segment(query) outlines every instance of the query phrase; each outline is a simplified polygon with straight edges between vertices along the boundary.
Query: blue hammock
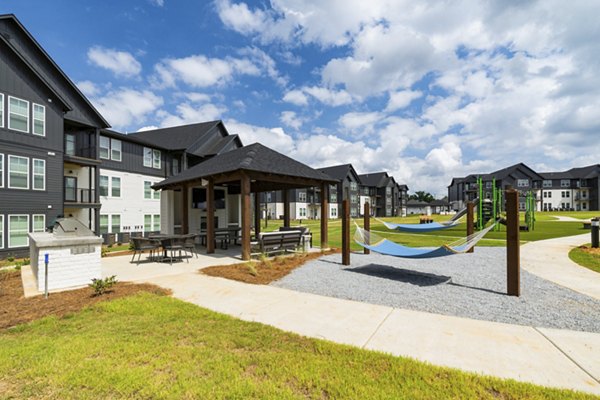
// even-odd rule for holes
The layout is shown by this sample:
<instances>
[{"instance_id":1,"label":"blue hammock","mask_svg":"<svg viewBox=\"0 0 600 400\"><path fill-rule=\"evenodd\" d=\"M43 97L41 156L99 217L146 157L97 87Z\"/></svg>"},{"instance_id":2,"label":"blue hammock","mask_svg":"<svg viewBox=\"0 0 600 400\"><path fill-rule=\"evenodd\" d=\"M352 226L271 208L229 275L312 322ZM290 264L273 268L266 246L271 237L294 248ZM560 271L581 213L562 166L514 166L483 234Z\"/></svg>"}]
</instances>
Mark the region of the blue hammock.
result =
<instances>
[{"instance_id":1,"label":"blue hammock","mask_svg":"<svg viewBox=\"0 0 600 400\"><path fill-rule=\"evenodd\" d=\"M400 231L411 232L429 232L441 230L450 228L456 226L459 222L448 223L450 224L444 224L436 222L429 223L425 224L399 224L381 221L387 228Z\"/></svg>"}]
</instances>

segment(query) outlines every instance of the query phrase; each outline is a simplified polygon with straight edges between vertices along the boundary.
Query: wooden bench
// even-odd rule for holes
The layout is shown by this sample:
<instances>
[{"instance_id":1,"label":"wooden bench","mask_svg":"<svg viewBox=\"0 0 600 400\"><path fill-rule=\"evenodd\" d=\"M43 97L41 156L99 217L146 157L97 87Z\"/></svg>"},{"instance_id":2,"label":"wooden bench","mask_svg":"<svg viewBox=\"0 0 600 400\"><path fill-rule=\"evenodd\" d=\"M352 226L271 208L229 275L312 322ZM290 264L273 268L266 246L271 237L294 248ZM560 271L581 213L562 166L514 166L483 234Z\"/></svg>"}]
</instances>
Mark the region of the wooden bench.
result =
<instances>
[{"instance_id":1,"label":"wooden bench","mask_svg":"<svg viewBox=\"0 0 600 400\"><path fill-rule=\"evenodd\" d=\"M302 232L299 230L291 230L293 231L270 232L260 233L258 241L251 242L251 254L270 254L291 251L296 251L298 247L300 247L302 236Z\"/></svg>"}]
</instances>

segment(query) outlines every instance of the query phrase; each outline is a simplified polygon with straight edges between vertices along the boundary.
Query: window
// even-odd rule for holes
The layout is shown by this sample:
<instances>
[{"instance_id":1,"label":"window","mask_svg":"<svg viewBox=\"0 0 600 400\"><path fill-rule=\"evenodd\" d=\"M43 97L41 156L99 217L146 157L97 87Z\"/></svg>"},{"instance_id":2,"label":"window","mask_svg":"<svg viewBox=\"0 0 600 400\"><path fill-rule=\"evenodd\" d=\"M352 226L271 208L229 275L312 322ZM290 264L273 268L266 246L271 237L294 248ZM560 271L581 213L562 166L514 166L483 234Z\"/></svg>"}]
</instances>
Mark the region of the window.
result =
<instances>
[{"instance_id":1,"label":"window","mask_svg":"<svg viewBox=\"0 0 600 400\"><path fill-rule=\"evenodd\" d=\"M331 211L331 217L337 217L337 208L332 208Z\"/></svg>"},{"instance_id":2,"label":"window","mask_svg":"<svg viewBox=\"0 0 600 400\"><path fill-rule=\"evenodd\" d=\"M29 133L29 102L27 101L16 98L9 96L9 120L8 125L9 129L15 130L27 133Z\"/></svg>"},{"instance_id":3,"label":"window","mask_svg":"<svg viewBox=\"0 0 600 400\"><path fill-rule=\"evenodd\" d=\"M4 127L4 94L1 94L0 92L0 127ZM2 242L0 242L0 248L2 248Z\"/></svg>"},{"instance_id":4,"label":"window","mask_svg":"<svg viewBox=\"0 0 600 400\"><path fill-rule=\"evenodd\" d=\"M152 231L152 215L144 215L144 232L148 232Z\"/></svg>"},{"instance_id":5,"label":"window","mask_svg":"<svg viewBox=\"0 0 600 400\"><path fill-rule=\"evenodd\" d=\"M65 134L65 154L67 155L74 156L76 147L75 144L75 135L73 134Z\"/></svg>"},{"instance_id":6,"label":"window","mask_svg":"<svg viewBox=\"0 0 600 400\"><path fill-rule=\"evenodd\" d=\"M306 208L299 208L299 217L305 217L306 215Z\"/></svg>"},{"instance_id":7,"label":"window","mask_svg":"<svg viewBox=\"0 0 600 400\"><path fill-rule=\"evenodd\" d=\"M33 108L33 134L41 136L45 136L45 107L41 105L33 103Z\"/></svg>"},{"instance_id":8,"label":"window","mask_svg":"<svg viewBox=\"0 0 600 400\"><path fill-rule=\"evenodd\" d=\"M159 214L155 214L153 217L153 230L159 232L160 230L160 224L161 224L160 220L160 216Z\"/></svg>"},{"instance_id":9,"label":"window","mask_svg":"<svg viewBox=\"0 0 600 400\"><path fill-rule=\"evenodd\" d=\"M520 187L528 187L529 185L529 180L527 179L518 179L517 182L517 186Z\"/></svg>"},{"instance_id":10,"label":"window","mask_svg":"<svg viewBox=\"0 0 600 400\"><path fill-rule=\"evenodd\" d=\"M546 188L551 188L552 186L552 180L543 180L543 187Z\"/></svg>"},{"instance_id":11,"label":"window","mask_svg":"<svg viewBox=\"0 0 600 400\"><path fill-rule=\"evenodd\" d=\"M111 233L119 233L121 230L121 220L120 215L111 215Z\"/></svg>"},{"instance_id":12,"label":"window","mask_svg":"<svg viewBox=\"0 0 600 400\"><path fill-rule=\"evenodd\" d=\"M307 196L306 192L299 192L298 195L299 202L306 202Z\"/></svg>"},{"instance_id":13,"label":"window","mask_svg":"<svg viewBox=\"0 0 600 400\"><path fill-rule=\"evenodd\" d=\"M487 189L491 189L492 187L492 182L489 181L485 183L485 188Z\"/></svg>"},{"instance_id":14,"label":"window","mask_svg":"<svg viewBox=\"0 0 600 400\"><path fill-rule=\"evenodd\" d=\"M266 202L271 202L272 200L271 201L272 197L272 193L271 192L267 192L269 193L266 193Z\"/></svg>"},{"instance_id":15,"label":"window","mask_svg":"<svg viewBox=\"0 0 600 400\"><path fill-rule=\"evenodd\" d=\"M547 198L547 196L548 192L543 192L543 197L546 198Z\"/></svg>"},{"instance_id":16,"label":"window","mask_svg":"<svg viewBox=\"0 0 600 400\"><path fill-rule=\"evenodd\" d=\"M9 243L8 247L24 247L29 245L29 240L28 236L29 228L29 215L10 215L9 218L8 235L8 239Z\"/></svg>"},{"instance_id":17,"label":"window","mask_svg":"<svg viewBox=\"0 0 600 400\"><path fill-rule=\"evenodd\" d=\"M108 176L100 175L99 186L99 192L100 196L108 196L109 188L109 180Z\"/></svg>"},{"instance_id":18,"label":"window","mask_svg":"<svg viewBox=\"0 0 600 400\"><path fill-rule=\"evenodd\" d=\"M116 139L111 138L110 140L111 152L111 160L117 161L121 161L122 159L122 154L121 150L122 146L121 145L121 141Z\"/></svg>"},{"instance_id":19,"label":"window","mask_svg":"<svg viewBox=\"0 0 600 400\"><path fill-rule=\"evenodd\" d=\"M0 215L0 249L4 248L4 216L2 215Z\"/></svg>"},{"instance_id":20,"label":"window","mask_svg":"<svg viewBox=\"0 0 600 400\"><path fill-rule=\"evenodd\" d=\"M32 159L33 163L33 181L32 190L45 190L45 185L46 165L46 161L41 159Z\"/></svg>"},{"instance_id":21,"label":"window","mask_svg":"<svg viewBox=\"0 0 600 400\"><path fill-rule=\"evenodd\" d=\"M582 209L585 210L587 209L587 204L588 203L584 202L582 204ZM1 227L0 229L0 240L1 238ZM0 243L0 248L1 246L1 241Z\"/></svg>"},{"instance_id":22,"label":"window","mask_svg":"<svg viewBox=\"0 0 600 400\"><path fill-rule=\"evenodd\" d=\"M153 190L153 198L156 200L160 200L160 191L158 190Z\"/></svg>"},{"instance_id":23,"label":"window","mask_svg":"<svg viewBox=\"0 0 600 400\"><path fill-rule=\"evenodd\" d=\"M566 179L564 179L560 181L560 184L562 188L569 188L570 186L570 180Z\"/></svg>"},{"instance_id":24,"label":"window","mask_svg":"<svg viewBox=\"0 0 600 400\"><path fill-rule=\"evenodd\" d=\"M121 197L121 178L119 177L112 177L111 180L111 196L114 197Z\"/></svg>"},{"instance_id":25,"label":"window","mask_svg":"<svg viewBox=\"0 0 600 400\"><path fill-rule=\"evenodd\" d=\"M45 232L46 227L45 222L45 215L43 214L34 214L33 216L32 214L33 222L33 227L32 231L35 232Z\"/></svg>"},{"instance_id":26,"label":"window","mask_svg":"<svg viewBox=\"0 0 600 400\"><path fill-rule=\"evenodd\" d=\"M148 181L144 181L144 199L152 199L152 190L151 188L152 182Z\"/></svg>"},{"instance_id":27,"label":"window","mask_svg":"<svg viewBox=\"0 0 600 400\"><path fill-rule=\"evenodd\" d=\"M357 195L353 195L355 194L351 195L351 200L350 198L351 203L356 203L358 202L358 198Z\"/></svg>"},{"instance_id":28,"label":"window","mask_svg":"<svg viewBox=\"0 0 600 400\"><path fill-rule=\"evenodd\" d=\"M587 198L587 193L586 191L582 191L582 198ZM1 188L1 184L0 186Z\"/></svg>"},{"instance_id":29,"label":"window","mask_svg":"<svg viewBox=\"0 0 600 400\"><path fill-rule=\"evenodd\" d=\"M29 189L29 159L26 157L21 157L17 156L9 155L8 176L8 187L18 189Z\"/></svg>"},{"instance_id":30,"label":"window","mask_svg":"<svg viewBox=\"0 0 600 400\"><path fill-rule=\"evenodd\" d=\"M2 154L0 154L0 188L4 187L4 155Z\"/></svg>"},{"instance_id":31,"label":"window","mask_svg":"<svg viewBox=\"0 0 600 400\"><path fill-rule=\"evenodd\" d=\"M100 154L99 152L100 158L106 159L110 159L110 140L108 137L100 136Z\"/></svg>"},{"instance_id":32,"label":"window","mask_svg":"<svg viewBox=\"0 0 600 400\"><path fill-rule=\"evenodd\" d=\"M520 202L519 205L519 210L523 210L527 209L524 207L526 207L524 202Z\"/></svg>"},{"instance_id":33,"label":"window","mask_svg":"<svg viewBox=\"0 0 600 400\"><path fill-rule=\"evenodd\" d=\"M568 198L570 197L570 192L568 191L565 192L565 197Z\"/></svg>"},{"instance_id":34,"label":"window","mask_svg":"<svg viewBox=\"0 0 600 400\"><path fill-rule=\"evenodd\" d=\"M77 202L77 178L72 176L65 176L64 179L64 197L65 201Z\"/></svg>"},{"instance_id":35,"label":"window","mask_svg":"<svg viewBox=\"0 0 600 400\"><path fill-rule=\"evenodd\" d=\"M144 147L143 150L143 165L150 168L161 169L161 150L155 150L150 148ZM178 169L178 164L177 167Z\"/></svg>"},{"instance_id":36,"label":"window","mask_svg":"<svg viewBox=\"0 0 600 400\"><path fill-rule=\"evenodd\" d=\"M330 196L331 201L330 199L330 201L333 203L337 203L337 193L331 193Z\"/></svg>"},{"instance_id":37,"label":"window","mask_svg":"<svg viewBox=\"0 0 600 400\"><path fill-rule=\"evenodd\" d=\"M390 187L386 187L386 195L391 195L392 192L392 188Z\"/></svg>"},{"instance_id":38,"label":"window","mask_svg":"<svg viewBox=\"0 0 600 400\"><path fill-rule=\"evenodd\" d=\"M173 158L172 161L172 175L177 175L179 172L179 159L177 158Z\"/></svg>"},{"instance_id":39,"label":"window","mask_svg":"<svg viewBox=\"0 0 600 400\"><path fill-rule=\"evenodd\" d=\"M548 194L548 198L551 198L552 196L552 192L551 191L547 192Z\"/></svg>"},{"instance_id":40,"label":"window","mask_svg":"<svg viewBox=\"0 0 600 400\"><path fill-rule=\"evenodd\" d=\"M103 234L108 233L108 222L109 216L105 214L101 214L100 217L100 234Z\"/></svg>"}]
</instances>

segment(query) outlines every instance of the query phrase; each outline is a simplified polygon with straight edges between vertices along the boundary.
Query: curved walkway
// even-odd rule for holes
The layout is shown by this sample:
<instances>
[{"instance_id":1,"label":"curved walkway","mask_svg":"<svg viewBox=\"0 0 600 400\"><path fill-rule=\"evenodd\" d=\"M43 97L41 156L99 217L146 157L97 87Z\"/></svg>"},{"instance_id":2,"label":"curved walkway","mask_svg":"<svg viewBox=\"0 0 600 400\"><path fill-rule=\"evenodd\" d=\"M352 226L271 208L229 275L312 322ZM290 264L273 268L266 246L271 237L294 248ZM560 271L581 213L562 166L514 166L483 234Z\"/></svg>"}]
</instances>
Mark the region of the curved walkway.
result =
<instances>
[{"instance_id":1,"label":"curved walkway","mask_svg":"<svg viewBox=\"0 0 600 400\"><path fill-rule=\"evenodd\" d=\"M413 358L435 364L502 378L508 378L550 387L566 388L600 395L600 334L514 325L420 312L327 297L269 286L253 285L203 275L196 272L191 262L176 272L168 265L152 268L130 265L127 258L122 260L104 259L105 272L140 281L150 282L172 290L174 297L203 307L248 321L255 321L307 336ZM214 264L234 262L233 258L225 257ZM524 247L522 252L527 256L533 252ZM536 267L528 260L527 269ZM156 273L162 268L165 274Z\"/></svg>"},{"instance_id":2,"label":"curved walkway","mask_svg":"<svg viewBox=\"0 0 600 400\"><path fill-rule=\"evenodd\" d=\"M600 300L600 274L580 266L569 259L568 254L571 249L580 245L591 242L590 232L585 234L532 242L526 244L521 247L521 266L528 271L542 278L591 297Z\"/></svg>"}]
</instances>

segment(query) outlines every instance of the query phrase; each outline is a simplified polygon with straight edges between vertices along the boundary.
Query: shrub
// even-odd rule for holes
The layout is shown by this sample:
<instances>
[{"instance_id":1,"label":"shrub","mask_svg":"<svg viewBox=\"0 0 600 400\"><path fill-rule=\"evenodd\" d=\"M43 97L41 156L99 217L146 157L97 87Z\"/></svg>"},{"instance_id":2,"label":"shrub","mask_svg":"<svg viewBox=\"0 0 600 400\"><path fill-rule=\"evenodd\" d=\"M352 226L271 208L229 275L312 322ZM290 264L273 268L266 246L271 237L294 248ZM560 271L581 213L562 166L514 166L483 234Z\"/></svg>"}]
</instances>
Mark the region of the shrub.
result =
<instances>
[{"instance_id":1,"label":"shrub","mask_svg":"<svg viewBox=\"0 0 600 400\"><path fill-rule=\"evenodd\" d=\"M255 267L252 263L248 263L247 265L249 272L252 276L258 276L258 272Z\"/></svg>"},{"instance_id":2,"label":"shrub","mask_svg":"<svg viewBox=\"0 0 600 400\"><path fill-rule=\"evenodd\" d=\"M102 246L101 249L101 257L106 257L109 251L108 250L106 247Z\"/></svg>"},{"instance_id":3,"label":"shrub","mask_svg":"<svg viewBox=\"0 0 600 400\"><path fill-rule=\"evenodd\" d=\"M14 256L11 256L7 257L8 262L13 262L15 260Z\"/></svg>"},{"instance_id":4,"label":"shrub","mask_svg":"<svg viewBox=\"0 0 600 400\"><path fill-rule=\"evenodd\" d=\"M28 258L24 258L23 261L23 265L30 265L30 259Z\"/></svg>"},{"instance_id":5,"label":"shrub","mask_svg":"<svg viewBox=\"0 0 600 400\"><path fill-rule=\"evenodd\" d=\"M21 261L17 261L15 264L15 269L18 271L20 271L23 264L23 262Z\"/></svg>"},{"instance_id":6,"label":"shrub","mask_svg":"<svg viewBox=\"0 0 600 400\"><path fill-rule=\"evenodd\" d=\"M94 290L94 296L99 296L104 294L110 290L117 282L115 275L102 279L92 279L92 283L88 285Z\"/></svg>"}]
</instances>

